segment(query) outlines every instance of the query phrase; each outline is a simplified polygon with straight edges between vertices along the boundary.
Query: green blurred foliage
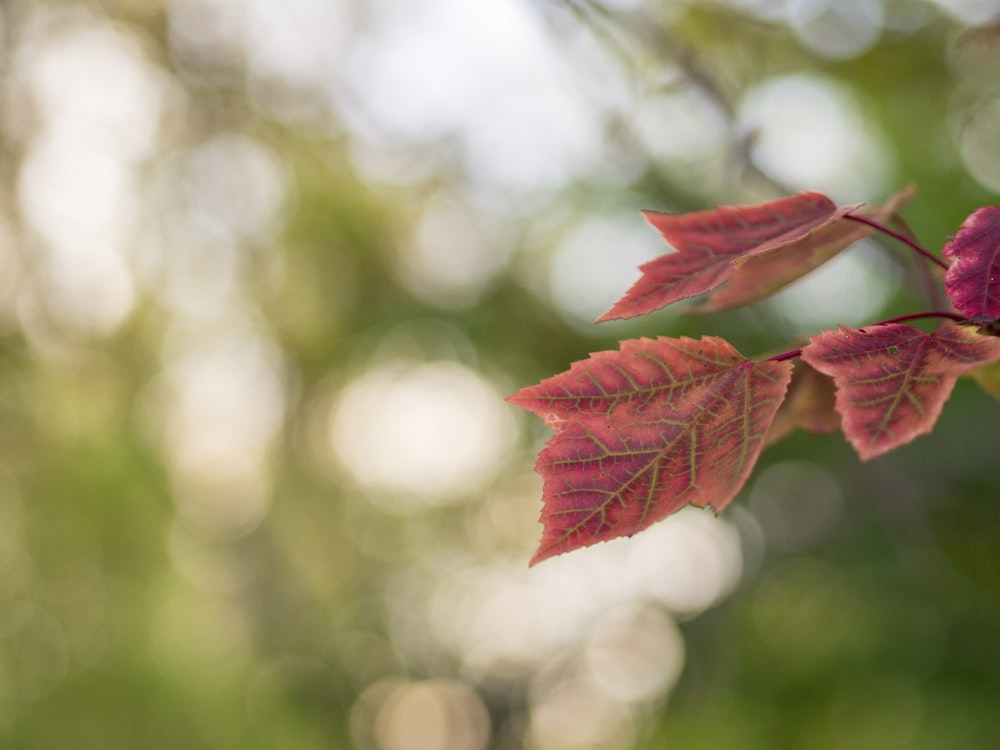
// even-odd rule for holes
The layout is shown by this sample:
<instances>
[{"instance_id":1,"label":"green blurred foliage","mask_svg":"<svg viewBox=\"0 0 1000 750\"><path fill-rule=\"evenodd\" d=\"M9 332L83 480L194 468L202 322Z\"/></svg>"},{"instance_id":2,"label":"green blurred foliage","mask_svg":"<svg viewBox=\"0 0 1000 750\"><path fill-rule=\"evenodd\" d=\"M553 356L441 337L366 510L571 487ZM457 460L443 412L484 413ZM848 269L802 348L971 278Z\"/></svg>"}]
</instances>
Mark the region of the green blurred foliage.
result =
<instances>
[{"instance_id":1,"label":"green blurred foliage","mask_svg":"<svg viewBox=\"0 0 1000 750\"><path fill-rule=\"evenodd\" d=\"M500 397L630 335L724 335L749 356L781 349L821 314L793 298L707 318L666 311L646 319L591 327L646 255L661 250L637 209L687 211L815 186L846 202L877 200L912 179L920 189L904 218L932 251L1000 187L999 96L988 14L996 3L860 0L851 3L498 1L494 4L382 2L227 3L222 0L5 1L0 7L2 89L0 225L0 747L343 748L410 750L505 748L989 748L998 746L1000 577L996 402L968 379L960 383L935 433L870 464L859 464L840 436L794 435L765 452L756 475L726 518L663 523L680 553L637 539L525 570L538 530L539 481L529 470L547 430L501 404ZM883 300L834 288L838 315L861 307L873 320L927 306L910 254L885 244L846 275L888 290ZM845 122L828 124L794 108L811 98Z\"/></svg>"}]
</instances>

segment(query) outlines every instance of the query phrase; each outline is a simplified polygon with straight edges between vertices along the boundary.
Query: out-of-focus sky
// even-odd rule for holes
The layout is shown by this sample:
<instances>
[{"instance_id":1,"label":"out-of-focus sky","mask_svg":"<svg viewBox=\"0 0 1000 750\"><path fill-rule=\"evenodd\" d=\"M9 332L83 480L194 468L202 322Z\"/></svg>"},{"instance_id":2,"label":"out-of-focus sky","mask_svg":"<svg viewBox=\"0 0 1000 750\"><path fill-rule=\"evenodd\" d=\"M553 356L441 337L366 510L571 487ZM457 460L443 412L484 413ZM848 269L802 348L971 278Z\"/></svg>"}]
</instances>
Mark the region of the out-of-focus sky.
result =
<instances>
[{"instance_id":1,"label":"out-of-focus sky","mask_svg":"<svg viewBox=\"0 0 1000 750\"><path fill-rule=\"evenodd\" d=\"M955 39L1000 15L997 0L739 0L695 2L548 0L117 0L84 2L9 0L0 6L0 326L3 333L0 515L0 743L21 746L136 747L186 732L196 747L353 747L377 750L628 748L643 746L651 722L690 667L683 627L756 577L767 555L806 550L838 529L850 489L819 455L783 454L768 464L725 518L688 510L638 536L574 553L529 570L542 484L530 466L547 433L501 399L624 335L694 334L696 325L671 312L651 323L591 324L634 280L636 266L666 251L638 209L686 210L773 197L777 188L823 190L842 203L878 201L914 177L931 182L917 229L954 232L963 203L1000 191L1000 106L994 53ZM760 327L778 338L762 347L836 323L862 325L905 296L906 274L884 248L870 242L730 325ZM839 575L818 562L804 569L818 581Z\"/></svg>"}]
</instances>

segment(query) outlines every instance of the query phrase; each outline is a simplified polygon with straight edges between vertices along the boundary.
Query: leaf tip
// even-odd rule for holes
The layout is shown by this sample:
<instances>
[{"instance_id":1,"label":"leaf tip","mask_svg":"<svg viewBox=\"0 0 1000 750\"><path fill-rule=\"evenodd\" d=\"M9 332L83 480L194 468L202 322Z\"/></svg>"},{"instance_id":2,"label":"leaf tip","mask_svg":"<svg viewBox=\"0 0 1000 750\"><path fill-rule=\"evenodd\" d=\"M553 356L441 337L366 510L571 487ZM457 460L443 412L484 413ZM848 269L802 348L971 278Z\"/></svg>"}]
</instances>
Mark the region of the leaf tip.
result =
<instances>
[{"instance_id":1,"label":"leaf tip","mask_svg":"<svg viewBox=\"0 0 1000 750\"><path fill-rule=\"evenodd\" d=\"M534 567L540 563L569 551L579 548L578 546L566 546L566 540L562 540L552 537L547 528L543 533L541 541L529 561L528 566L530 568ZM579 546L589 546L587 543Z\"/></svg>"},{"instance_id":2,"label":"leaf tip","mask_svg":"<svg viewBox=\"0 0 1000 750\"><path fill-rule=\"evenodd\" d=\"M504 402L523 409L528 408L524 405L525 395L524 396L525 387L503 398Z\"/></svg>"},{"instance_id":3,"label":"leaf tip","mask_svg":"<svg viewBox=\"0 0 1000 750\"><path fill-rule=\"evenodd\" d=\"M552 556L553 553L543 551L540 547L531 557L528 563L528 569L532 568Z\"/></svg>"}]
</instances>

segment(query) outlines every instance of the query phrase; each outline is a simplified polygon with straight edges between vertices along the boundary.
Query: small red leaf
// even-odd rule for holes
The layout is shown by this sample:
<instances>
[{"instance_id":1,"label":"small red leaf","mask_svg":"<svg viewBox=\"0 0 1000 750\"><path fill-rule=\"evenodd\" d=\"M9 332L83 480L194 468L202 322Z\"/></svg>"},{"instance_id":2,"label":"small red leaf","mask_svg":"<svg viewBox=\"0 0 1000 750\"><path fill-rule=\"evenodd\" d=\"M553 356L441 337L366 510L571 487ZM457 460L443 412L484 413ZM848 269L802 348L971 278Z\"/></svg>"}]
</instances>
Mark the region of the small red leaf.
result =
<instances>
[{"instance_id":1,"label":"small red leaf","mask_svg":"<svg viewBox=\"0 0 1000 750\"><path fill-rule=\"evenodd\" d=\"M969 318L1000 319L1000 206L978 208L964 222L961 229L943 248L943 256L952 261L945 276L946 291L956 309Z\"/></svg>"},{"instance_id":2,"label":"small red leaf","mask_svg":"<svg viewBox=\"0 0 1000 750\"><path fill-rule=\"evenodd\" d=\"M819 434L831 432L840 428L841 418L835 407L835 390L833 380L828 376L821 373L806 362L801 360L795 364L787 396L778 411L767 435L765 445L774 444L797 428L802 428L810 432Z\"/></svg>"},{"instance_id":3,"label":"small red leaf","mask_svg":"<svg viewBox=\"0 0 1000 750\"><path fill-rule=\"evenodd\" d=\"M837 208L830 199L820 193L806 192L790 197L755 205L734 207L722 206L712 210L679 215L643 212L647 219L676 250L642 265L640 278L616 304L600 317L598 321L632 317L652 312L678 300L698 295L717 287L732 276L736 265L747 258L805 241L813 233L857 207Z\"/></svg>"},{"instance_id":4,"label":"small red leaf","mask_svg":"<svg viewBox=\"0 0 1000 750\"><path fill-rule=\"evenodd\" d=\"M864 461L875 457L931 431L960 374L1000 358L1000 340L979 335L966 328L948 324L929 334L911 326L889 324L863 329L840 327L838 331L825 331L811 338L811 344L803 348L802 359L820 371L833 377L837 389L836 406L841 415L844 433Z\"/></svg>"},{"instance_id":5,"label":"small red leaf","mask_svg":"<svg viewBox=\"0 0 1000 750\"><path fill-rule=\"evenodd\" d=\"M706 313L731 309L770 296L833 258L849 246L873 233L874 227L839 216L800 241L787 244L774 250L738 259L732 276L725 285L712 292L703 304L691 308L692 312ZM865 206L851 213L885 224L915 194L915 186L909 185L893 195L881 206Z\"/></svg>"},{"instance_id":6,"label":"small red leaf","mask_svg":"<svg viewBox=\"0 0 1000 750\"><path fill-rule=\"evenodd\" d=\"M729 343L715 337L670 339L662 338L623 341L620 351L598 352L565 372L511 396L508 400L543 417L557 431L537 458L536 469L544 479L542 519L544 534L532 565L554 555L622 536L631 536L689 504L721 511L730 503L745 482L762 449L764 438L787 389L792 367L789 362L753 362L743 358Z\"/></svg>"}]
</instances>

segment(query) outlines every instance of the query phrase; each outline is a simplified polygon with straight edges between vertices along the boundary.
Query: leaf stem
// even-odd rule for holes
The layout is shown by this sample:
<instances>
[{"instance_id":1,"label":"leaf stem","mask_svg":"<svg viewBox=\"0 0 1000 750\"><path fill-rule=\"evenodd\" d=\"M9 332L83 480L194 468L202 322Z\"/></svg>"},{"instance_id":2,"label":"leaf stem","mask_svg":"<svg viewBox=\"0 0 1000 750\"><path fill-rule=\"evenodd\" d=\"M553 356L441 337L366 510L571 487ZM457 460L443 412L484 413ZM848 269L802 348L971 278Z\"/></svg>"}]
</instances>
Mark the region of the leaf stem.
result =
<instances>
[{"instance_id":1,"label":"leaf stem","mask_svg":"<svg viewBox=\"0 0 1000 750\"><path fill-rule=\"evenodd\" d=\"M913 320L936 317L949 319L959 323L964 323L969 322L967 318L957 313L939 310L906 314L874 323L863 327L869 327L893 324Z\"/></svg>"},{"instance_id":2,"label":"leaf stem","mask_svg":"<svg viewBox=\"0 0 1000 750\"><path fill-rule=\"evenodd\" d=\"M865 328L887 325L925 318L943 318L952 320L958 323L971 323L969 319L957 313L941 310L933 310L901 315L861 327L862 332ZM802 354L803 348L796 348L767 358L761 361L781 362L798 357Z\"/></svg>"},{"instance_id":3,"label":"leaf stem","mask_svg":"<svg viewBox=\"0 0 1000 750\"><path fill-rule=\"evenodd\" d=\"M860 216L848 212L843 218L865 224L877 230L902 242L910 247L919 254L931 261L943 269L948 270L948 265L943 261L928 251L915 241L873 220Z\"/></svg>"},{"instance_id":4,"label":"leaf stem","mask_svg":"<svg viewBox=\"0 0 1000 750\"><path fill-rule=\"evenodd\" d=\"M797 348L765 359L764 361L768 361L779 362L788 360L800 356L802 353L802 348Z\"/></svg>"}]
</instances>

